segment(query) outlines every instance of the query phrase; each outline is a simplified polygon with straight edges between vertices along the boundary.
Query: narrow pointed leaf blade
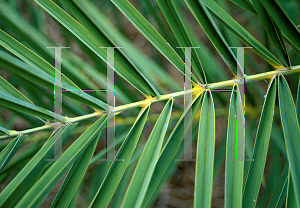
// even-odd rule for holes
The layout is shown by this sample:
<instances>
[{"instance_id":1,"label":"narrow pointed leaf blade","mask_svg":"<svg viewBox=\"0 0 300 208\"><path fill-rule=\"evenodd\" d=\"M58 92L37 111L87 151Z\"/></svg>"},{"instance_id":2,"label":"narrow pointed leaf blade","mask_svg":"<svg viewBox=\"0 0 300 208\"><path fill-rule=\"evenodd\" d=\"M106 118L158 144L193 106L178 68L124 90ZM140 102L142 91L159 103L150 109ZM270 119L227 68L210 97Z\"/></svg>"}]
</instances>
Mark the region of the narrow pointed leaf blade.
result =
<instances>
[{"instance_id":1,"label":"narrow pointed leaf blade","mask_svg":"<svg viewBox=\"0 0 300 208\"><path fill-rule=\"evenodd\" d=\"M164 138L168 125L172 109L173 99L168 101L160 115L154 127L141 155L125 195L121 207L125 208L128 207L140 207L142 203L146 193L153 173L160 153Z\"/></svg>"},{"instance_id":2,"label":"narrow pointed leaf blade","mask_svg":"<svg viewBox=\"0 0 300 208\"><path fill-rule=\"evenodd\" d=\"M300 181L300 149L296 147L300 147L300 134L299 125L297 117L295 105L292 96L291 92L287 83L284 77L280 75L279 79L279 83L278 87L279 91L279 102L281 121L283 129L285 140L288 158L291 175L292 183L294 187L295 196L296 200L298 206L300 206L300 185L299 187Z\"/></svg>"},{"instance_id":3,"label":"narrow pointed leaf blade","mask_svg":"<svg viewBox=\"0 0 300 208\"><path fill-rule=\"evenodd\" d=\"M71 145L62 155L59 159L63 160L58 160L53 163L50 167L35 184L31 188L18 203L15 208L30 207L39 207L40 204L54 186L68 169L75 161L79 157L80 157L89 145L95 140L97 140L98 135L105 126L106 122L106 116L104 116L99 119L91 126Z\"/></svg>"},{"instance_id":4,"label":"narrow pointed leaf blade","mask_svg":"<svg viewBox=\"0 0 300 208\"><path fill-rule=\"evenodd\" d=\"M252 156L253 161L251 163L247 177L243 197L243 207L251 208L255 207L263 176L268 149L272 126L273 122L274 110L276 95L277 83L277 79L273 78L269 85L268 91L264 103L257 132L256 137L253 155Z\"/></svg>"},{"instance_id":5,"label":"narrow pointed leaf blade","mask_svg":"<svg viewBox=\"0 0 300 208\"><path fill-rule=\"evenodd\" d=\"M210 91L204 94L203 102L202 104L199 125L198 137L197 148L197 155L196 159L201 161L196 161L195 185L195 189L194 196L195 196L194 203L194 208L201 207L211 207L212 192L213 184L213 172L214 160L215 138L215 115L213 99Z\"/></svg>"},{"instance_id":6,"label":"narrow pointed leaf blade","mask_svg":"<svg viewBox=\"0 0 300 208\"><path fill-rule=\"evenodd\" d=\"M22 34L22 40L27 45L35 52L48 62L53 64L53 50L46 47L57 45L42 33L42 30L37 29L24 18L21 14L16 11L6 2L0 2L0 20L9 25L15 25L11 28L14 33L18 34ZM63 61L63 74L72 80L77 85L82 89L96 89L98 88L82 70L83 67L86 71L90 71L77 62L80 58L71 52L72 48L69 49L63 49L62 57ZM101 98L101 94L92 94L95 96ZM103 76L97 79L104 78L106 83L106 77ZM84 65L89 65L86 61ZM33 7L39 10L41 10L37 7Z\"/></svg>"},{"instance_id":7,"label":"narrow pointed leaf blade","mask_svg":"<svg viewBox=\"0 0 300 208\"><path fill-rule=\"evenodd\" d=\"M264 6L272 18L286 37L290 42L292 44L299 50L300 48L300 32L296 25L292 22L279 5L277 1L278 0L260 0L260 1Z\"/></svg>"},{"instance_id":8,"label":"narrow pointed leaf blade","mask_svg":"<svg viewBox=\"0 0 300 208\"><path fill-rule=\"evenodd\" d=\"M30 161L26 165L18 174L5 188L0 194L0 207L14 207L15 205L34 184L42 172L44 168L47 163L44 159L51 159L54 154L54 143L61 135L63 144L71 133L77 124L71 123L63 127L60 134L55 134L49 138L49 139Z\"/></svg>"},{"instance_id":9,"label":"narrow pointed leaf blade","mask_svg":"<svg viewBox=\"0 0 300 208\"><path fill-rule=\"evenodd\" d=\"M155 192L169 167L173 160L178 159L182 159L180 158L174 158L178 149L179 149L182 142L184 138L185 133L186 133L184 129L184 117L190 108L192 108L192 118L194 117L199 106L202 100L202 94L195 97L193 101L189 108L185 109L184 113L183 113L163 148L156 166L148 189L142 207L146 207L149 202L151 198L155 193Z\"/></svg>"},{"instance_id":10,"label":"narrow pointed leaf blade","mask_svg":"<svg viewBox=\"0 0 300 208\"><path fill-rule=\"evenodd\" d=\"M25 136L24 135L20 135L13 140L1 151L0 156L0 173L6 165L7 165L10 160L18 150L20 147L25 138Z\"/></svg>"},{"instance_id":11,"label":"narrow pointed leaf blade","mask_svg":"<svg viewBox=\"0 0 300 208\"><path fill-rule=\"evenodd\" d=\"M244 115L242 111L242 104L241 99L239 99L240 95L239 91L234 91L235 89L238 90L238 88L234 87L231 95L230 102L228 122L227 133L226 145L225 178L225 208L241 207L242 203L243 185L244 165L244 161L238 161L236 153L236 145L238 133L237 134L238 129L237 122L243 122L243 117Z\"/></svg>"},{"instance_id":12,"label":"narrow pointed leaf blade","mask_svg":"<svg viewBox=\"0 0 300 208\"><path fill-rule=\"evenodd\" d=\"M46 0L34 0L41 6L58 21L67 29L72 33L106 63L107 61L107 49L99 48L105 46L99 42L96 37L95 37L85 28L78 22L58 6L54 2ZM118 73L126 80L141 92L145 95L157 96L154 91L149 84L139 72L131 67L126 67L121 64L117 59L114 63L116 72ZM114 46L109 46L112 47Z\"/></svg>"},{"instance_id":13,"label":"narrow pointed leaf blade","mask_svg":"<svg viewBox=\"0 0 300 208\"><path fill-rule=\"evenodd\" d=\"M132 22L137 29L159 50L180 72L184 74L184 63L183 61L175 51L166 41L154 28L136 9L128 0L124 1L125 0L111 0L127 18L128 20ZM191 78L195 82L195 78Z\"/></svg>"},{"instance_id":14,"label":"narrow pointed leaf blade","mask_svg":"<svg viewBox=\"0 0 300 208\"><path fill-rule=\"evenodd\" d=\"M189 37L193 34L188 34L188 33L184 25L182 20L183 16L180 13L179 8L180 10L178 3L173 1L174 0L167 0L165 1L157 1L158 6L159 4L160 9L169 25L173 33L180 45L180 47L195 47L192 42L191 38ZM197 52L201 49L192 49L191 53L192 55L192 63L194 72L196 73L201 82L202 83L206 83L206 79L204 71L201 63L199 53Z\"/></svg>"},{"instance_id":15,"label":"narrow pointed leaf blade","mask_svg":"<svg viewBox=\"0 0 300 208\"><path fill-rule=\"evenodd\" d=\"M106 208L111 200L112 198L131 159L143 129L148 115L150 106L146 106L142 108L142 109L130 131L119 150L117 154L115 159L119 159L124 161L114 160L111 165L109 170L102 184L90 205L90 207L97 207L97 208L101 207Z\"/></svg>"},{"instance_id":16,"label":"narrow pointed leaf blade","mask_svg":"<svg viewBox=\"0 0 300 208\"><path fill-rule=\"evenodd\" d=\"M26 47L19 42L8 34L2 30L0 28L0 44L8 50L17 56L25 62L33 67L36 67L43 70L45 72L50 75L53 75L55 68L43 59ZM78 88L74 83L62 74L62 81L67 83L72 86L76 88Z\"/></svg>"},{"instance_id":17,"label":"narrow pointed leaf blade","mask_svg":"<svg viewBox=\"0 0 300 208\"><path fill-rule=\"evenodd\" d=\"M220 23L226 27L232 32L243 42L249 47L253 47L252 50L254 51L261 57L266 61L276 68L281 67L282 67L282 65L273 54L269 51L256 39L237 22L228 14L216 3L212 0L200 0L198 1L203 1L206 6L210 11L210 12Z\"/></svg>"},{"instance_id":18,"label":"narrow pointed leaf blade","mask_svg":"<svg viewBox=\"0 0 300 208\"><path fill-rule=\"evenodd\" d=\"M267 11L264 7L260 2L260 0L253 0L253 2L254 6L263 25L278 54L284 63L285 67L290 66L290 62L289 59L281 31L277 28L276 22L273 21L269 15Z\"/></svg>"},{"instance_id":19,"label":"narrow pointed leaf blade","mask_svg":"<svg viewBox=\"0 0 300 208\"><path fill-rule=\"evenodd\" d=\"M49 120L53 121L54 119L54 114L56 118L62 120L60 121L65 121L65 118L60 115L58 115L53 112L40 107L36 106L32 104L16 98L8 94L4 94L0 92L0 105L22 112L43 118Z\"/></svg>"},{"instance_id":20,"label":"narrow pointed leaf blade","mask_svg":"<svg viewBox=\"0 0 300 208\"><path fill-rule=\"evenodd\" d=\"M43 59L37 55L20 43L15 39L0 29L0 44L28 64L34 69L30 71L36 70L34 71L42 71L38 74L44 74L48 77L52 77L51 83L53 84L53 80L55 69L55 68ZM81 91L77 91L75 96L79 96L82 100L88 102L85 104L93 105L95 108L106 109L106 104L100 100L93 97ZM77 86L63 74L62 75L62 81L63 85L62 87L66 89L81 89ZM6 60L2 58L2 60L4 63L11 60ZM53 90L53 85L51 87ZM1 53L5 53L3 52L1 51ZM40 79L37 81L41 81Z\"/></svg>"},{"instance_id":21,"label":"narrow pointed leaf blade","mask_svg":"<svg viewBox=\"0 0 300 208\"><path fill-rule=\"evenodd\" d=\"M94 22L95 26L110 38L111 38L113 42L117 45L123 46L122 51L139 69L161 93L163 93L162 89L164 85L168 85L173 89L177 91L181 90L180 85L174 81L164 69L157 63L144 54L140 49L135 47L135 46L130 40L126 38L124 34L118 30L119 28L113 26L113 25L107 16L100 10L96 6L93 2L87 1L80 1L79 4L82 11L89 15L90 21Z\"/></svg>"},{"instance_id":22,"label":"narrow pointed leaf blade","mask_svg":"<svg viewBox=\"0 0 300 208\"><path fill-rule=\"evenodd\" d=\"M237 64L235 56L230 48L228 44L220 32L211 16L202 2L203 1L193 0L185 0L189 8L204 31L224 61L234 74L236 74L237 70L236 66Z\"/></svg>"},{"instance_id":23,"label":"narrow pointed leaf blade","mask_svg":"<svg viewBox=\"0 0 300 208\"><path fill-rule=\"evenodd\" d=\"M77 191L78 190L80 185L89 165L89 163L94 153L97 144L99 139L100 133L98 137L98 138L93 141L86 149L80 158L75 162L74 162L59 191L51 207L55 207L57 208L59 207L64 208L69 206Z\"/></svg>"},{"instance_id":24,"label":"narrow pointed leaf blade","mask_svg":"<svg viewBox=\"0 0 300 208\"><path fill-rule=\"evenodd\" d=\"M2 77L0 75L0 86L8 93L12 96L25 102L27 102L33 104L29 99L13 86Z\"/></svg>"},{"instance_id":25,"label":"narrow pointed leaf blade","mask_svg":"<svg viewBox=\"0 0 300 208\"><path fill-rule=\"evenodd\" d=\"M128 167L125 172L119 185L113 198L111 208L120 208L122 203L122 201L127 189L135 167L133 164L132 166L128 166Z\"/></svg>"},{"instance_id":26,"label":"narrow pointed leaf blade","mask_svg":"<svg viewBox=\"0 0 300 208\"><path fill-rule=\"evenodd\" d=\"M82 5L88 5L87 1L79 2L74 0L70 1L62 1L63 5L65 5L68 9L89 32L104 46L119 46L126 47L122 44L118 45L112 40L110 36L104 33L102 29L98 26L92 18L90 18L91 14L83 10ZM121 74L126 76L131 73L141 77L146 83L150 86L153 91L154 95L160 96L160 94L154 85L153 80L151 83L151 78L145 74L145 70L142 69L143 67L132 60L132 55L131 57L126 54L124 54L121 48L115 48L115 52L114 56L116 62L121 65L123 70L125 69L128 71L127 74L123 72ZM92 9L98 9L95 5ZM93 4L92 1L88 3ZM106 22L107 25L112 26ZM97 17L100 18L102 17Z\"/></svg>"}]
</instances>

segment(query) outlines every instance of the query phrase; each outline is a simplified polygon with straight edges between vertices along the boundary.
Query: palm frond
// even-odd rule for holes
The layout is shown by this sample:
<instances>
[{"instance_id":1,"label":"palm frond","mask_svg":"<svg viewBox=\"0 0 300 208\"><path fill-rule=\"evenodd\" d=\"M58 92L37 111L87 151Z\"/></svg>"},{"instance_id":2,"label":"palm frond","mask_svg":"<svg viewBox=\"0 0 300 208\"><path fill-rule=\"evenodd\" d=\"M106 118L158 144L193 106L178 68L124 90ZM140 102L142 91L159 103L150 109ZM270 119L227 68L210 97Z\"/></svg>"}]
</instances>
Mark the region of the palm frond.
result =
<instances>
[{"instance_id":1,"label":"palm frond","mask_svg":"<svg viewBox=\"0 0 300 208\"><path fill-rule=\"evenodd\" d=\"M181 0L138 1L134 0L88 1L79 0L63 1L37 0L33 1L23 0L16 1L4 0L0 2L0 111L0 207L137 207L166 206L183 207L269 207L300 207L300 78L300 49L299 14L295 12L300 5L297 1L245 0L218 1L208 0ZM47 48L56 46L71 47L62 51L62 72L53 67L53 49ZM114 71L113 106L107 99L107 70L110 66ZM249 47L256 53L246 52L245 64L239 59L245 54L238 54L233 47ZM192 183L187 183L187 177L179 178L189 165L193 170ZM55 92L54 81L56 73L61 74L61 92ZM111 66L106 47L114 47L114 66ZM55 114L54 102L59 102L63 110L61 115ZM169 194L170 200L164 200L164 190L178 186ZM223 191L221 201L214 193L220 186ZM191 57L185 57L187 48L192 46ZM186 75L184 70L192 65L191 75ZM176 193L183 189L190 197ZM187 152L195 158L187 162ZM193 149L187 149L188 142L193 142ZM243 159L237 157L241 152L245 155ZM245 70L244 77L240 76L239 72ZM243 83L245 95L241 95ZM112 142L109 136L114 135ZM191 80L183 79L191 76Z\"/></svg>"}]
</instances>

